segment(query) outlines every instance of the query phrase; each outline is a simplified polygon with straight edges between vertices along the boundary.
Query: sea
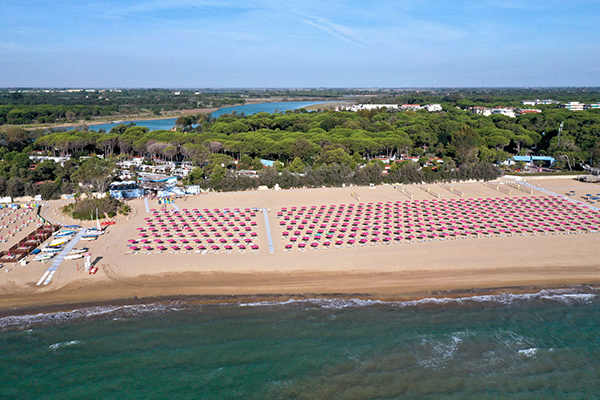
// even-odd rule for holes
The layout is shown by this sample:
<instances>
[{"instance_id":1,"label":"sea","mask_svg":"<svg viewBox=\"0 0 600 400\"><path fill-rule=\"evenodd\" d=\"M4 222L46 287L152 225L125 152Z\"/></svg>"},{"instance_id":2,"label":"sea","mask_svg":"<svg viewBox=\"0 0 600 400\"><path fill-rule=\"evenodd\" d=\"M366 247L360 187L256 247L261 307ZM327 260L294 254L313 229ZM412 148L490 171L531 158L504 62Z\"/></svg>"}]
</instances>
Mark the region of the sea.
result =
<instances>
[{"instance_id":1,"label":"sea","mask_svg":"<svg viewBox=\"0 0 600 400\"><path fill-rule=\"evenodd\" d=\"M262 112L274 113L279 111L294 110L316 104L321 104L326 102L316 102L285 102L263 103L252 104L224 107L210 114L216 118L223 114L231 114L233 111L239 114L243 112L246 116ZM102 129L108 132L111 128L120 124L133 122L137 126L147 127L151 130L171 130L175 125L176 118L169 118L167 119L158 119L142 120L108 123L89 126L89 130L98 131Z\"/></svg>"},{"instance_id":2,"label":"sea","mask_svg":"<svg viewBox=\"0 0 600 400\"><path fill-rule=\"evenodd\" d=\"M253 302L241 299L231 303L206 304L196 299L154 302L146 304L90 307L69 311L0 317L0 399L388 399L600 399L600 292L591 288L580 287L561 290L544 290L530 294L479 295L474 297L440 298L393 302L335 298Z\"/></svg>"}]
</instances>

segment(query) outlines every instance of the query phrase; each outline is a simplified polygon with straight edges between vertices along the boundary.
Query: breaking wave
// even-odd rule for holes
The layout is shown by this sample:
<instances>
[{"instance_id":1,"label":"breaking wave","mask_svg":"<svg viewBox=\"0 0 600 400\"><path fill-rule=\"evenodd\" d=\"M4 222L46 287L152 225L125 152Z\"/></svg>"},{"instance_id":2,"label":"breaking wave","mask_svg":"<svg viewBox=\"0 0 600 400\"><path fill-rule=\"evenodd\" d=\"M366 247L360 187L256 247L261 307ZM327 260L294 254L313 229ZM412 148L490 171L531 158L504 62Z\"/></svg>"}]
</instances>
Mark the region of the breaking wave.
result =
<instances>
[{"instance_id":1,"label":"breaking wave","mask_svg":"<svg viewBox=\"0 0 600 400\"><path fill-rule=\"evenodd\" d=\"M15 329L21 329L25 330L40 325L55 325L84 320L99 319L119 319L149 314L157 314L184 311L200 310L206 307L284 307L336 309L374 307L391 307L398 308L421 307L483 306L500 306L533 301L546 303L581 304L590 303L598 298L598 290L591 288L579 288L577 289L543 290L536 293L516 294L481 295L458 297L432 297L407 301L389 301L352 298L302 299L291 299L284 301L264 301L250 302L201 304L197 301L183 301L157 302L149 304L122 305L118 306L100 306L83 308L67 311L23 315L7 316L0 318L0 330Z\"/></svg>"}]
</instances>

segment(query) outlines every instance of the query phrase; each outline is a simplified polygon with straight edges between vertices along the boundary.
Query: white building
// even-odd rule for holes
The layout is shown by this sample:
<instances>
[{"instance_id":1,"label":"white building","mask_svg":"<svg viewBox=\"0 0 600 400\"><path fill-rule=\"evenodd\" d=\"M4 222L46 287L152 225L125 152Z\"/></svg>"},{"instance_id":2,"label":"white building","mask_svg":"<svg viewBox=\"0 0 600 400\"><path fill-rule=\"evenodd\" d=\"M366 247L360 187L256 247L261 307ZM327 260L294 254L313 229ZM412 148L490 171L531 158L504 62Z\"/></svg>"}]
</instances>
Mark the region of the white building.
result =
<instances>
[{"instance_id":1,"label":"white building","mask_svg":"<svg viewBox=\"0 0 600 400\"><path fill-rule=\"evenodd\" d=\"M517 117L516 116L514 109L509 107L504 108L502 107L497 107L492 110L492 114L499 114L507 116L513 118Z\"/></svg>"},{"instance_id":2,"label":"white building","mask_svg":"<svg viewBox=\"0 0 600 400\"><path fill-rule=\"evenodd\" d=\"M442 111L442 106L439 104L429 104L424 106L424 108L429 112L435 112Z\"/></svg>"},{"instance_id":3,"label":"white building","mask_svg":"<svg viewBox=\"0 0 600 400\"><path fill-rule=\"evenodd\" d=\"M569 110L576 111L583 110L584 108L584 104L577 102L567 102L569 103L562 104L561 107Z\"/></svg>"},{"instance_id":4,"label":"white building","mask_svg":"<svg viewBox=\"0 0 600 400\"><path fill-rule=\"evenodd\" d=\"M355 112L361 110L372 110L382 108L394 109L398 109L400 107L396 104L355 104L357 105L353 105L348 108L346 108L346 110Z\"/></svg>"}]
</instances>

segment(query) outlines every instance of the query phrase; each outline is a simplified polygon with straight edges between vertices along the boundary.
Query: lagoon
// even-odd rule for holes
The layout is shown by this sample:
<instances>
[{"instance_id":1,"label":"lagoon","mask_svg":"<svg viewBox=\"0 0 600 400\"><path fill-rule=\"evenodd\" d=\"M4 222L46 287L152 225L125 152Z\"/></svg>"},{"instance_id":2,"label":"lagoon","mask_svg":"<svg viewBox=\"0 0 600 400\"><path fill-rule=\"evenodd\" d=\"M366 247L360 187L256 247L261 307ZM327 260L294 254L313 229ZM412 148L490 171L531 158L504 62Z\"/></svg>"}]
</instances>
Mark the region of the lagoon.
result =
<instances>
[{"instance_id":1,"label":"lagoon","mask_svg":"<svg viewBox=\"0 0 600 400\"><path fill-rule=\"evenodd\" d=\"M222 108L212 113L212 117L218 117L223 114L228 114L234 112L249 115L255 114L261 112L273 113L278 111L293 110L316 104L320 104L324 102L276 102L274 103L264 103L241 105ZM173 128L175 124L176 118L170 118L166 119L137 120L131 121L121 121L118 123L107 123L89 126L89 130L98 131L102 129L108 132L112 128L122 123L128 123L132 122L139 126L147 127L151 130L169 130Z\"/></svg>"}]
</instances>

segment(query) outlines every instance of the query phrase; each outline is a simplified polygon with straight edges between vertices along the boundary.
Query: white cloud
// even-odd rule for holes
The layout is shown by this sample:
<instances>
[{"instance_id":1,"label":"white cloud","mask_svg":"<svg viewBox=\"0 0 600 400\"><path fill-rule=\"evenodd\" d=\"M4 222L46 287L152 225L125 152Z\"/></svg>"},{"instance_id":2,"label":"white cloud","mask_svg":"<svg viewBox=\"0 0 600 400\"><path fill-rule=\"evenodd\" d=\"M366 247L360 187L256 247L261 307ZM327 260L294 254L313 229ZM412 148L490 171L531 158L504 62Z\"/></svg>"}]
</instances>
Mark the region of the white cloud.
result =
<instances>
[{"instance_id":1,"label":"white cloud","mask_svg":"<svg viewBox=\"0 0 600 400\"><path fill-rule=\"evenodd\" d=\"M354 30L345 26L330 21L321 17L308 17L300 19L300 20L305 23L320 29L334 37L354 45L363 46L370 43L363 38Z\"/></svg>"}]
</instances>

